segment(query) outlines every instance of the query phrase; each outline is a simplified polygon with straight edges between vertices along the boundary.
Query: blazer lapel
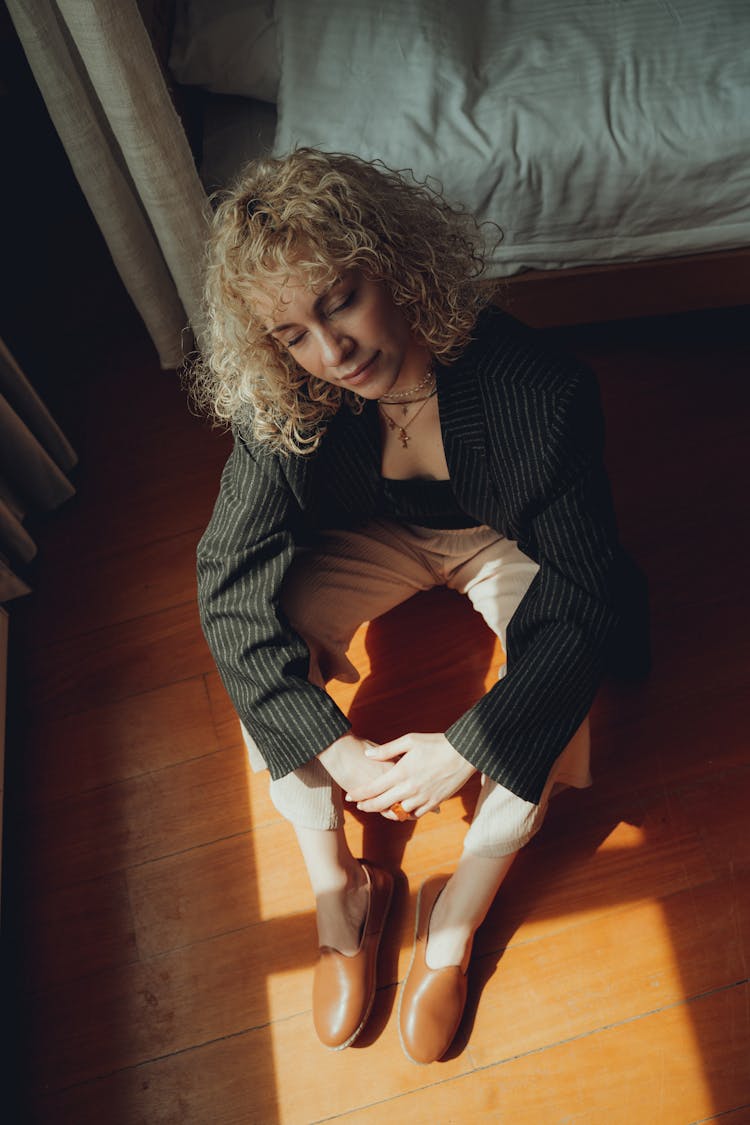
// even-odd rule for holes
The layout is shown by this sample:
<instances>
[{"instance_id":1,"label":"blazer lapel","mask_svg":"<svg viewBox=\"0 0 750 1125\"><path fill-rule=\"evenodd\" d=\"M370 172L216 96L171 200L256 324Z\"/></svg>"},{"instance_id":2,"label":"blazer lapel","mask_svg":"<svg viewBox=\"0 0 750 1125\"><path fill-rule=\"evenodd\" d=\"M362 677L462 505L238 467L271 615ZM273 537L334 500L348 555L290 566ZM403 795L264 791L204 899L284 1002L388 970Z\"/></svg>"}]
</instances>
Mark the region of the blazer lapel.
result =
<instances>
[{"instance_id":1,"label":"blazer lapel","mask_svg":"<svg viewBox=\"0 0 750 1125\"><path fill-rule=\"evenodd\" d=\"M475 518L504 532L496 496L492 487L486 439L486 416L471 358L471 346L450 366L437 365L438 397L443 442L454 493L462 509Z\"/></svg>"},{"instance_id":2,"label":"blazer lapel","mask_svg":"<svg viewBox=\"0 0 750 1125\"><path fill-rule=\"evenodd\" d=\"M380 440L376 404L369 401L361 414L355 416L345 403L331 422L314 463L313 480L314 504L326 518L345 517L347 521L365 519L374 512L380 476Z\"/></svg>"}]
</instances>

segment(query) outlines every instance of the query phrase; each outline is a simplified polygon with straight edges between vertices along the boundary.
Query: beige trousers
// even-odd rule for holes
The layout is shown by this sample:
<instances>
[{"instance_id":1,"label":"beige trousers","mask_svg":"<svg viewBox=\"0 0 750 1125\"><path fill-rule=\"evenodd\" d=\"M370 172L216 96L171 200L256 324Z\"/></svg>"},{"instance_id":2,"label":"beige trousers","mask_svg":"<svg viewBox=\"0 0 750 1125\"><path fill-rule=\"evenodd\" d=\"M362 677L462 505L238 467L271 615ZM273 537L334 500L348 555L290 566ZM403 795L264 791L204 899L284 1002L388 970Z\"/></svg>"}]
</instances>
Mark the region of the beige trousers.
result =
<instances>
[{"instance_id":1,"label":"beige trousers","mask_svg":"<svg viewBox=\"0 0 750 1125\"><path fill-rule=\"evenodd\" d=\"M346 654L354 633L364 621L371 621L416 593L441 584L465 594L506 648L507 625L538 570L538 565L519 550L517 544L485 526L456 530L437 530L376 519L354 531L324 531L319 547L299 552L291 566L282 591L282 604L296 630L305 638L310 650L310 679L321 685L334 678L354 683L359 676ZM463 847L474 854L496 857L516 852L540 829L551 795L565 786L585 787L591 784L589 725L586 719L554 765L538 805L526 801L484 776L474 816ZM309 828L338 829L343 821L343 796L316 757L297 770L269 784L273 804L289 821ZM267 767L248 730L242 727L253 770Z\"/></svg>"}]
</instances>

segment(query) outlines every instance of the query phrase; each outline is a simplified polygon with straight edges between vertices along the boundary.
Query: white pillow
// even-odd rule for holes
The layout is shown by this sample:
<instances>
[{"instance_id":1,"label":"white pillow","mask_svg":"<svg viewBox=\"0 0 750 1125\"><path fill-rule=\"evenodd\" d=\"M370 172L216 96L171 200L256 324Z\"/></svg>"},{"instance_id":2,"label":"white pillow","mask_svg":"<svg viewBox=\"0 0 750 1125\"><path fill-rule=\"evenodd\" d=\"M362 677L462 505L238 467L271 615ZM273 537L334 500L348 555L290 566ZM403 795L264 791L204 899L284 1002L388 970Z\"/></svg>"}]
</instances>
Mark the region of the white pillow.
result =
<instances>
[{"instance_id":1,"label":"white pillow","mask_svg":"<svg viewBox=\"0 0 750 1125\"><path fill-rule=\"evenodd\" d=\"M276 102L280 76L273 0L177 0L175 23L168 66L177 81L186 85L196 85L217 93L241 95L269 102Z\"/></svg>"}]
</instances>

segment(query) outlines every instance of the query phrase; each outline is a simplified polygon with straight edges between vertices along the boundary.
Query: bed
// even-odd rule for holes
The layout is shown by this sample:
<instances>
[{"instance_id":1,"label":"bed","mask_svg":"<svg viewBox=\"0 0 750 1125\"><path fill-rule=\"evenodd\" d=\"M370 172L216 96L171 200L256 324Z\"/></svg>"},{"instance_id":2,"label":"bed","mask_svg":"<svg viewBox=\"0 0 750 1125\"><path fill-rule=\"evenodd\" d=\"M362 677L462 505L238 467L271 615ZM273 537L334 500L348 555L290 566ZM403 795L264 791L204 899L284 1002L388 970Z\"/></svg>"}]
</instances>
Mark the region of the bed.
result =
<instances>
[{"instance_id":1,"label":"bed","mask_svg":"<svg viewBox=\"0 0 750 1125\"><path fill-rule=\"evenodd\" d=\"M207 194L228 182L248 157L305 144L377 158L440 184L447 198L485 220L491 243L489 277L512 312L533 324L559 324L750 303L750 5L744 0L434 0L86 0L5 0L37 82L121 277L150 332L164 368L181 363L187 322L200 325L202 257L210 208Z\"/></svg>"},{"instance_id":2,"label":"bed","mask_svg":"<svg viewBox=\"0 0 750 1125\"><path fill-rule=\"evenodd\" d=\"M245 159L262 151L286 152L297 143L355 153L439 182L447 197L491 224L490 276L507 278L528 273L585 278L585 267L632 264L719 254L718 271L737 271L741 300L747 259L735 250L750 246L750 5L744 0L592 0L473 0L460 4L419 0L353 4L344 0L259 2L181 0L177 8L169 67L179 83L208 89L201 175L208 190L226 183Z\"/></svg>"}]
</instances>

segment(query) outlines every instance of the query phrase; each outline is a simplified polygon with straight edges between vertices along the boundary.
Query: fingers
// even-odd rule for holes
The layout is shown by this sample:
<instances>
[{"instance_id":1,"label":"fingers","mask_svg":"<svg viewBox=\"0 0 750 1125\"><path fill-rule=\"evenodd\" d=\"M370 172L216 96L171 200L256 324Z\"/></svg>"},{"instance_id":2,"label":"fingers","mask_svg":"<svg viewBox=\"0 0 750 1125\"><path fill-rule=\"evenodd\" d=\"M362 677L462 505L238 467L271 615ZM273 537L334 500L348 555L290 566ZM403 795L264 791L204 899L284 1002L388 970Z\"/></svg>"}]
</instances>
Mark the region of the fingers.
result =
<instances>
[{"instance_id":1,"label":"fingers","mask_svg":"<svg viewBox=\"0 0 750 1125\"><path fill-rule=\"evenodd\" d=\"M416 819L418 815L437 807L436 803L423 796L419 796L407 792L401 787L394 787L371 799L361 800L355 803L358 811L370 813L378 813L394 820Z\"/></svg>"},{"instance_id":2,"label":"fingers","mask_svg":"<svg viewBox=\"0 0 750 1125\"><path fill-rule=\"evenodd\" d=\"M407 820L416 821L429 812L436 814L440 814L441 810L440 805L430 803L426 803L414 808L410 812L402 802L397 802L379 814L387 819L398 822L402 822Z\"/></svg>"},{"instance_id":3,"label":"fingers","mask_svg":"<svg viewBox=\"0 0 750 1125\"><path fill-rule=\"evenodd\" d=\"M379 777L372 779L365 784L352 787L345 795L345 800L352 803L368 802L380 798L389 791L393 789L393 782L388 772L383 772Z\"/></svg>"},{"instance_id":4,"label":"fingers","mask_svg":"<svg viewBox=\"0 0 750 1125\"><path fill-rule=\"evenodd\" d=\"M398 802L403 801L403 810L410 813L413 802L409 802L406 795L397 789L391 787L371 796L362 797L358 800L355 795L346 794L346 799L354 803L359 811L366 812L385 812Z\"/></svg>"},{"instance_id":5,"label":"fingers","mask_svg":"<svg viewBox=\"0 0 750 1125\"><path fill-rule=\"evenodd\" d=\"M378 745L370 743L365 750L365 755L369 758L380 761L388 761L402 756L409 748L407 737L401 737L390 742Z\"/></svg>"},{"instance_id":6,"label":"fingers","mask_svg":"<svg viewBox=\"0 0 750 1125\"><path fill-rule=\"evenodd\" d=\"M441 808L439 804L427 803L415 809L412 814L415 819L419 819L427 813L431 812L435 814L440 814Z\"/></svg>"},{"instance_id":7,"label":"fingers","mask_svg":"<svg viewBox=\"0 0 750 1125\"><path fill-rule=\"evenodd\" d=\"M443 750L444 735L431 735L409 734L381 745L370 743L365 746L365 755L373 765L378 761L382 772L361 784L351 785L344 796L347 801L356 804L359 811L379 814L390 820L415 819L430 811L439 811L439 801L450 794L441 778L446 768L436 769L435 754ZM456 752L446 742L452 759ZM399 803L402 807L394 810L393 806Z\"/></svg>"},{"instance_id":8,"label":"fingers","mask_svg":"<svg viewBox=\"0 0 750 1125\"><path fill-rule=\"evenodd\" d=\"M409 815L416 806L422 803L405 783L403 778L397 776L395 767L386 771L378 778L367 785L350 789L345 795L345 800L355 805L359 811L370 813L385 813L397 806L392 819L398 819L399 814Z\"/></svg>"},{"instance_id":9,"label":"fingers","mask_svg":"<svg viewBox=\"0 0 750 1125\"><path fill-rule=\"evenodd\" d=\"M421 815L439 807L440 796L436 794L430 795L428 789L401 774L397 766L367 785L350 789L345 795L345 800L355 805L360 812L384 814L396 804L400 804L405 813ZM394 819L398 819L397 813Z\"/></svg>"},{"instance_id":10,"label":"fingers","mask_svg":"<svg viewBox=\"0 0 750 1125\"><path fill-rule=\"evenodd\" d=\"M416 819L415 815L405 810L401 802L397 802L379 814L384 818L395 822L400 823Z\"/></svg>"},{"instance_id":11,"label":"fingers","mask_svg":"<svg viewBox=\"0 0 750 1125\"><path fill-rule=\"evenodd\" d=\"M388 811L395 816L400 821L404 821L410 818L411 814L406 810L401 802L398 801L391 805Z\"/></svg>"}]
</instances>

